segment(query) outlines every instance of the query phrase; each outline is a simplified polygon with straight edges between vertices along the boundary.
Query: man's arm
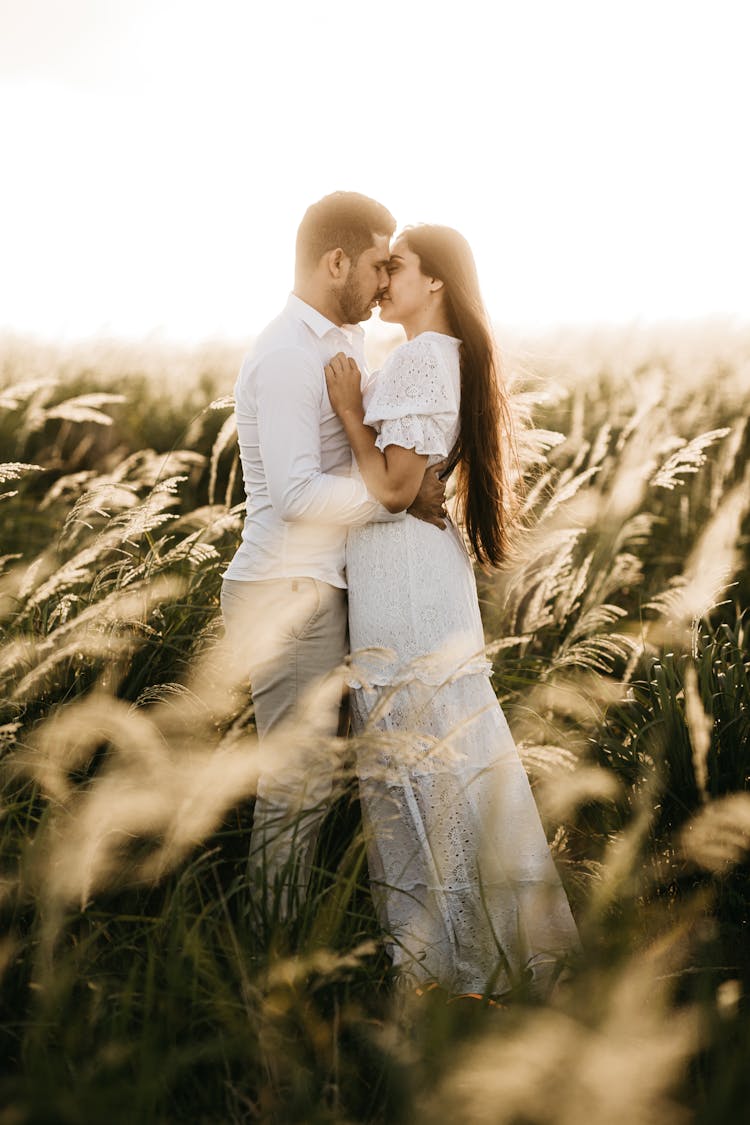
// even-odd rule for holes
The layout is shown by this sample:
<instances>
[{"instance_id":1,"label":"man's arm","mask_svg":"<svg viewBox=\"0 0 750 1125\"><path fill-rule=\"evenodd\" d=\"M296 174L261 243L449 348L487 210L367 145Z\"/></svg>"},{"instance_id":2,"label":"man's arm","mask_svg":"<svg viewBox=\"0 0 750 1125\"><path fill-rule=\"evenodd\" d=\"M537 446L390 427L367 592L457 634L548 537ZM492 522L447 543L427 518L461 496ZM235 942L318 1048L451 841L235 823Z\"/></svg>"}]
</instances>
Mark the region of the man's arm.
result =
<instances>
[{"instance_id":1,"label":"man's arm","mask_svg":"<svg viewBox=\"0 0 750 1125\"><path fill-rule=\"evenodd\" d=\"M321 471L320 420L322 381L315 361L299 348L277 349L261 358L256 369L256 393L259 442L270 498L281 519L292 522L302 521L350 526L367 522L373 518L383 518L381 506L371 497L362 481ZM238 421L240 443L243 435Z\"/></svg>"},{"instance_id":2,"label":"man's arm","mask_svg":"<svg viewBox=\"0 0 750 1125\"><path fill-rule=\"evenodd\" d=\"M365 423L365 411L361 386L361 376L357 361L340 352L324 367L329 399L344 428L363 478L369 489L391 513L396 513L406 507L409 513L440 528L444 528L444 508L445 486L426 466L428 456L412 447L403 447L399 442L379 448L377 431ZM437 471L446 467L440 461Z\"/></svg>"},{"instance_id":3,"label":"man's arm","mask_svg":"<svg viewBox=\"0 0 750 1125\"><path fill-rule=\"evenodd\" d=\"M446 484L438 475L447 466L445 460L426 469L418 494L407 510L408 514L440 528L445 528L445 505Z\"/></svg>"}]
</instances>

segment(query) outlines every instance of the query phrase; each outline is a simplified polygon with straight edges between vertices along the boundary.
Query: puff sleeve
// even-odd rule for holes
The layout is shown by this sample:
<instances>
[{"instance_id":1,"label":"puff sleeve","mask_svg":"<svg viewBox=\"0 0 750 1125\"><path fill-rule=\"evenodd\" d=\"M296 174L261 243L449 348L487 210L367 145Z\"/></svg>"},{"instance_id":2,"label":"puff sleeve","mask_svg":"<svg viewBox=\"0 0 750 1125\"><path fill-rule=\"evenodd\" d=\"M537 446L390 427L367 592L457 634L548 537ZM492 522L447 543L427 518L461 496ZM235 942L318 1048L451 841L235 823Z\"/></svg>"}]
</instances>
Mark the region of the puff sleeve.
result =
<instances>
[{"instance_id":1,"label":"puff sleeve","mask_svg":"<svg viewBox=\"0 0 750 1125\"><path fill-rule=\"evenodd\" d=\"M458 363L454 373L436 345L427 339L417 338L395 349L366 391L364 423L378 430L376 445L382 451L390 444L412 449L418 453L443 458L449 455L458 415Z\"/></svg>"}]
</instances>

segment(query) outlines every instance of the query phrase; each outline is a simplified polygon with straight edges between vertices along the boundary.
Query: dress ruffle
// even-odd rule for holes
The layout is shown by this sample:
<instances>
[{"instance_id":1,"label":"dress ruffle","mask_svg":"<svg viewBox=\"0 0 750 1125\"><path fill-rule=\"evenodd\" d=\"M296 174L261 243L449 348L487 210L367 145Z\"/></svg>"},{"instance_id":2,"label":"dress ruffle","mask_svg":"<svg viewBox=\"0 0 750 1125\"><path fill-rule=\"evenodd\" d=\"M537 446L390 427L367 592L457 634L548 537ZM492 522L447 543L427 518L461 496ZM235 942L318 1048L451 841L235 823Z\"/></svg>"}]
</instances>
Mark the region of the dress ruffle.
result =
<instances>
[{"instance_id":1,"label":"dress ruffle","mask_svg":"<svg viewBox=\"0 0 750 1125\"><path fill-rule=\"evenodd\" d=\"M436 456L442 459L449 455L445 435L445 429L434 418L427 416L409 415L400 418L383 420L376 441L377 448L383 452L388 445L396 445L409 449L413 448L416 453Z\"/></svg>"}]
</instances>

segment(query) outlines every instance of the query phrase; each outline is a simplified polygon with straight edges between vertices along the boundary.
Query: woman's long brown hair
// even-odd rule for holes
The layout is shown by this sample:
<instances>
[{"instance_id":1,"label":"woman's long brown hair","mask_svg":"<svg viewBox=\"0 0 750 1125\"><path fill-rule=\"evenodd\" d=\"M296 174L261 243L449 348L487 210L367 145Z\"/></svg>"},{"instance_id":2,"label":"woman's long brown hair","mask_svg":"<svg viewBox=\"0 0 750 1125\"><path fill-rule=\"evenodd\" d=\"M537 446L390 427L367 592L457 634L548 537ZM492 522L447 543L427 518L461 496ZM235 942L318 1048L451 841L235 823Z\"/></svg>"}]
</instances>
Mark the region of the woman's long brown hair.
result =
<instances>
[{"instance_id":1,"label":"woman's long brown hair","mask_svg":"<svg viewBox=\"0 0 750 1125\"><path fill-rule=\"evenodd\" d=\"M450 460L456 466L459 513L478 563L496 567L508 556L516 504L510 470L511 461L517 461L512 412L488 318L481 296L477 272L472 251L463 236L450 227L423 224L405 229L400 236L420 259L420 269L423 275L443 281L445 308L452 334L461 340L460 355L461 388L459 436Z\"/></svg>"}]
</instances>

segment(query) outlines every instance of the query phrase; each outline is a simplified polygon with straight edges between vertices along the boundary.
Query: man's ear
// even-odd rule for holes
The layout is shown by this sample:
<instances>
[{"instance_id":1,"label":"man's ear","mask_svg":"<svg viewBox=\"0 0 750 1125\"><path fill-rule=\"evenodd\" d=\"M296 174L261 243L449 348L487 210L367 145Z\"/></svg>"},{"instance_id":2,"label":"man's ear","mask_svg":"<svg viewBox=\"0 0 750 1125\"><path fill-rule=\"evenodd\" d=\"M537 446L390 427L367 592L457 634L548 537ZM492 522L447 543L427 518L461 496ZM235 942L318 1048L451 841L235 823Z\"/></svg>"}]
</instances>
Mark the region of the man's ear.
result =
<instances>
[{"instance_id":1,"label":"man's ear","mask_svg":"<svg viewBox=\"0 0 750 1125\"><path fill-rule=\"evenodd\" d=\"M429 289L431 292L435 292L439 290L444 287L444 283L441 279L435 278L431 278Z\"/></svg>"},{"instance_id":2,"label":"man's ear","mask_svg":"<svg viewBox=\"0 0 750 1125\"><path fill-rule=\"evenodd\" d=\"M331 251L326 255L328 270L331 277L340 280L345 277L350 263L350 259L340 247Z\"/></svg>"}]
</instances>

